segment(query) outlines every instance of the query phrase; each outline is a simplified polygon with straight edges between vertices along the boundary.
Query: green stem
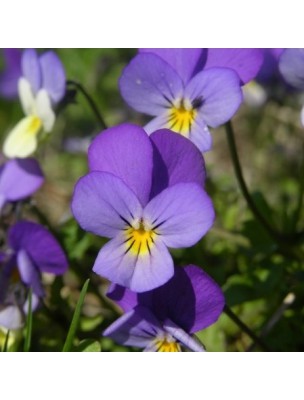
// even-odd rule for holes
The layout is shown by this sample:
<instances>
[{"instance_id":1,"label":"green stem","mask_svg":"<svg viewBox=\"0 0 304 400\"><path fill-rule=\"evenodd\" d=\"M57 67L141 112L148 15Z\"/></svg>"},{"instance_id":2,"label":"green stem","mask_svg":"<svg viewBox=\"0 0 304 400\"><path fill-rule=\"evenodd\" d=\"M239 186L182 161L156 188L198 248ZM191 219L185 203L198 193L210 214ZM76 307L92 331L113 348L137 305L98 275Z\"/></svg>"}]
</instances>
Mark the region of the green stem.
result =
<instances>
[{"instance_id":1,"label":"green stem","mask_svg":"<svg viewBox=\"0 0 304 400\"><path fill-rule=\"evenodd\" d=\"M80 92L81 92L84 97L87 101L92 110L96 117L102 129L107 129L107 125L104 120L96 105L96 104L92 98L83 86L82 84L73 80L67 80L67 85L69 85L73 86Z\"/></svg>"},{"instance_id":2,"label":"green stem","mask_svg":"<svg viewBox=\"0 0 304 400\"><path fill-rule=\"evenodd\" d=\"M226 305L225 304L224 311L234 323L238 326L258 345L265 351L270 351L270 350L266 344L248 327L245 323L241 321L233 311Z\"/></svg>"},{"instance_id":3,"label":"green stem","mask_svg":"<svg viewBox=\"0 0 304 400\"><path fill-rule=\"evenodd\" d=\"M282 244L282 238L280 234L272 227L260 212L254 202L249 192L245 181L243 175L237 151L234 135L234 132L230 121L225 124L228 143L231 156L235 172L240 188L245 199L249 207L256 218L264 228L273 240L280 245Z\"/></svg>"}]
</instances>

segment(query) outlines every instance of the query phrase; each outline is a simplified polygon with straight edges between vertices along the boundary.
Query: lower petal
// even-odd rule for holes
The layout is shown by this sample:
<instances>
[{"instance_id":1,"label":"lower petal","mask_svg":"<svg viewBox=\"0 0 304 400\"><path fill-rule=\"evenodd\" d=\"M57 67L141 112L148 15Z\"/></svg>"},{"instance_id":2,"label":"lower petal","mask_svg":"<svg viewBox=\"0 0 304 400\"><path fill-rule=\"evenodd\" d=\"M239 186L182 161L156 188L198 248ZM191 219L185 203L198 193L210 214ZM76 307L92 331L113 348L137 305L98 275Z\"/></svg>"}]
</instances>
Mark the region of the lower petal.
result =
<instances>
[{"instance_id":1,"label":"lower petal","mask_svg":"<svg viewBox=\"0 0 304 400\"><path fill-rule=\"evenodd\" d=\"M9 330L13 330L20 329L23 325L23 317L21 312L17 306L16 306L11 305L6 307L2 310L0 310L0 326L5 328Z\"/></svg>"},{"instance_id":2,"label":"lower petal","mask_svg":"<svg viewBox=\"0 0 304 400\"><path fill-rule=\"evenodd\" d=\"M117 284L119 284L136 292L143 292L151 290L164 284L173 276L174 272L173 260L166 247L161 240L155 239L153 245L149 248L149 252L143 254L131 252L130 245L126 244L125 235L119 234L118 236L107 243L100 251L93 267L94 272L104 277Z\"/></svg>"},{"instance_id":3,"label":"lower petal","mask_svg":"<svg viewBox=\"0 0 304 400\"><path fill-rule=\"evenodd\" d=\"M25 158L29 156L36 150L37 146L37 136L41 129L42 125L41 120L36 116L29 116L22 119L9 134L4 143L3 149L4 155L10 158L18 157L21 158Z\"/></svg>"},{"instance_id":4,"label":"lower petal","mask_svg":"<svg viewBox=\"0 0 304 400\"><path fill-rule=\"evenodd\" d=\"M149 135L156 131L157 130L164 128L166 128L168 124L168 114L167 112L163 114L152 119L149 123L145 125L144 129L147 133Z\"/></svg>"},{"instance_id":5,"label":"lower petal","mask_svg":"<svg viewBox=\"0 0 304 400\"><path fill-rule=\"evenodd\" d=\"M200 113L198 113L197 117L196 117L189 134L189 138L198 148L201 152L205 152L209 151L212 147L212 141L213 143L212 137L209 130Z\"/></svg>"},{"instance_id":6,"label":"lower petal","mask_svg":"<svg viewBox=\"0 0 304 400\"><path fill-rule=\"evenodd\" d=\"M163 327L166 332L167 332L181 344L187 348L195 352L204 352L206 351L203 345L196 339L192 337L181 328L168 319L164 323Z\"/></svg>"},{"instance_id":7,"label":"lower petal","mask_svg":"<svg viewBox=\"0 0 304 400\"><path fill-rule=\"evenodd\" d=\"M41 282L41 278L39 273L29 256L24 250L20 250L17 255L17 262L22 281L27 285L32 288L33 291L37 296L42 297L44 296L44 290Z\"/></svg>"}]
</instances>

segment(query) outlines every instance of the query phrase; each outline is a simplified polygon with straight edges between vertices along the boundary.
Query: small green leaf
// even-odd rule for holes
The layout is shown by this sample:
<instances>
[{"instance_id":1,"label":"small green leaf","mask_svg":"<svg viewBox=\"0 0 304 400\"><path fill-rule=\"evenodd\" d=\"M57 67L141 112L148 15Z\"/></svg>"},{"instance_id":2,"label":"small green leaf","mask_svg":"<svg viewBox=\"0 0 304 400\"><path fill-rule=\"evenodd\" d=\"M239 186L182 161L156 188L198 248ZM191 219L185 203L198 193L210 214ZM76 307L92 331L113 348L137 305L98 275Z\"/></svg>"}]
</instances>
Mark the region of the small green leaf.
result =
<instances>
[{"instance_id":1,"label":"small green leaf","mask_svg":"<svg viewBox=\"0 0 304 400\"><path fill-rule=\"evenodd\" d=\"M101 350L101 346L99 342L93 339L86 339L82 341L81 341L79 345L77 347L77 351L82 352L100 352Z\"/></svg>"},{"instance_id":2,"label":"small green leaf","mask_svg":"<svg viewBox=\"0 0 304 400\"><path fill-rule=\"evenodd\" d=\"M87 291L90 280L88 279L83 286L76 306L72 321L69 330L64 346L62 351L64 352L68 352L71 350L76 332L79 322L82 307Z\"/></svg>"},{"instance_id":3,"label":"small green leaf","mask_svg":"<svg viewBox=\"0 0 304 400\"><path fill-rule=\"evenodd\" d=\"M7 352L8 350L8 343L9 339L10 331L8 330L6 335L4 345L2 350L3 352Z\"/></svg>"},{"instance_id":4,"label":"small green leaf","mask_svg":"<svg viewBox=\"0 0 304 400\"><path fill-rule=\"evenodd\" d=\"M26 333L25 337L24 348L24 352L29 352L30 347L31 343L32 329L32 288L29 289L28 298L28 310L26 322L26 329L25 333Z\"/></svg>"}]
</instances>

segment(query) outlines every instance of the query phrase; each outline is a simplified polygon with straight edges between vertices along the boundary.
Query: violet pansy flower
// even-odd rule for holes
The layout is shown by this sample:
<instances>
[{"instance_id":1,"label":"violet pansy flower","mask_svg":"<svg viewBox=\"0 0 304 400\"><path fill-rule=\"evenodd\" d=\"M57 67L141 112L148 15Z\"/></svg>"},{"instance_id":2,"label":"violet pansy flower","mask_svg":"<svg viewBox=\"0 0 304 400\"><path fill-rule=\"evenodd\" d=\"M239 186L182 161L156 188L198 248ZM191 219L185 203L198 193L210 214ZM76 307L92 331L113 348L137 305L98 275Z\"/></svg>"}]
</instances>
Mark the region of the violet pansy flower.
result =
<instances>
[{"instance_id":1,"label":"violet pansy flower","mask_svg":"<svg viewBox=\"0 0 304 400\"><path fill-rule=\"evenodd\" d=\"M140 53L125 67L119 82L120 91L125 101L137 111L153 116L154 118L145 128L148 134L160 128L168 128L190 139L202 151L208 151L212 145L212 139L208 127L216 127L228 121L236 112L242 101L241 82L246 82L255 76L262 61L262 54L256 49L141 49Z\"/></svg>"},{"instance_id":2,"label":"violet pansy flower","mask_svg":"<svg viewBox=\"0 0 304 400\"><path fill-rule=\"evenodd\" d=\"M33 310L37 308L39 301L45 294L41 279L41 273L45 272L57 275L63 274L67 268L67 260L63 251L59 244L49 231L42 226L32 222L22 221L12 226L8 233L8 241L9 249L1 256L0 279L0 325L8 329L17 329L22 327L25 315L28 309L27 296L29 288L32 288L32 304Z\"/></svg>"},{"instance_id":3,"label":"violet pansy flower","mask_svg":"<svg viewBox=\"0 0 304 400\"><path fill-rule=\"evenodd\" d=\"M44 177L39 165L35 159L30 158L26 159L14 159L6 161L3 165L0 166L0 212L5 203L22 200L30 196L41 187L44 181Z\"/></svg>"},{"instance_id":4,"label":"violet pansy flower","mask_svg":"<svg viewBox=\"0 0 304 400\"><path fill-rule=\"evenodd\" d=\"M112 285L107 295L121 306L125 314L113 323L103 334L110 337L118 343L143 348L147 351L174 352L180 351L184 348L194 351L205 351L204 347L190 335L205 328L217 321L224 307L224 298L221 288L204 272L196 266L189 265L183 268L176 268L173 278L164 285L151 291L138 294L117 285Z\"/></svg>"},{"instance_id":5,"label":"violet pansy flower","mask_svg":"<svg viewBox=\"0 0 304 400\"><path fill-rule=\"evenodd\" d=\"M279 65L279 69L282 75L288 84L297 89L303 91L304 89L304 49L299 48L291 49L285 49L280 58ZM304 127L304 104L301 111L301 122Z\"/></svg>"},{"instance_id":6,"label":"violet pansy flower","mask_svg":"<svg viewBox=\"0 0 304 400\"><path fill-rule=\"evenodd\" d=\"M21 75L18 81L18 90L21 103L25 116L8 135L4 143L3 151L6 156L10 158L18 157L23 158L28 157L36 150L38 142L38 136L41 131L49 132L52 130L55 120L54 106L64 97L65 91L65 72L61 62L57 55L53 51L49 51L39 56L34 49L28 49L23 52L21 62Z\"/></svg>"},{"instance_id":7,"label":"violet pansy flower","mask_svg":"<svg viewBox=\"0 0 304 400\"><path fill-rule=\"evenodd\" d=\"M19 49L11 48L7 48L2 50L4 61L5 66L3 71L0 72L0 96L9 99L15 99L18 95L18 81L21 75L21 52Z\"/></svg>"},{"instance_id":8,"label":"violet pansy flower","mask_svg":"<svg viewBox=\"0 0 304 400\"><path fill-rule=\"evenodd\" d=\"M167 130L161 130L153 133L149 138L143 128L130 124L124 124L105 131L96 137L89 149L89 157L90 173L80 179L76 185L72 201L72 212L82 228L88 231L111 239L100 251L93 268L96 273L116 283L138 292L150 290L163 284L172 277L174 272L173 261L167 247L177 248L193 246L213 225L214 211L211 200L203 188L205 176L203 157L190 141Z\"/></svg>"}]
</instances>

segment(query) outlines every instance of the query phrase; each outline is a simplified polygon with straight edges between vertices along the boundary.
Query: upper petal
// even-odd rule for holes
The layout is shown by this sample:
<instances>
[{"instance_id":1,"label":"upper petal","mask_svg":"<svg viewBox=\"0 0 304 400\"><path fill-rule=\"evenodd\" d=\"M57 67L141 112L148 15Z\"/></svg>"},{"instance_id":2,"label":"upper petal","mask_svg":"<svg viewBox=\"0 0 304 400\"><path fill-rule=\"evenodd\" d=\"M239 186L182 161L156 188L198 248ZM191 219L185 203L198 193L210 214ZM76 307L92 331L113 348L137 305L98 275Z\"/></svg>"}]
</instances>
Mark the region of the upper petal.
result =
<instances>
[{"instance_id":1,"label":"upper petal","mask_svg":"<svg viewBox=\"0 0 304 400\"><path fill-rule=\"evenodd\" d=\"M185 90L185 98L189 98L193 102L199 100L201 104L197 110L208 126L216 127L228 121L235 113L241 104L243 97L238 75L233 71L227 68L211 68L207 70L199 73L190 81Z\"/></svg>"},{"instance_id":2,"label":"upper petal","mask_svg":"<svg viewBox=\"0 0 304 400\"><path fill-rule=\"evenodd\" d=\"M36 51L33 49L27 49L23 51L21 63L23 77L27 79L30 82L33 93L37 93L41 86L41 69L38 56Z\"/></svg>"},{"instance_id":3,"label":"upper petal","mask_svg":"<svg viewBox=\"0 0 304 400\"><path fill-rule=\"evenodd\" d=\"M163 241L168 247L186 247L194 245L212 226L214 219L214 211L211 199L201 187L194 183L179 183L164 190L150 201L144 210L143 215L144 220L148 220L154 230L160 234Z\"/></svg>"},{"instance_id":4,"label":"upper petal","mask_svg":"<svg viewBox=\"0 0 304 400\"><path fill-rule=\"evenodd\" d=\"M40 61L42 76L42 87L46 90L50 97L53 103L58 103L64 96L66 89L66 80L65 71L61 61L57 55L53 51L49 51L40 56Z\"/></svg>"},{"instance_id":5,"label":"upper petal","mask_svg":"<svg viewBox=\"0 0 304 400\"><path fill-rule=\"evenodd\" d=\"M17 201L32 195L36 191L40 188L44 181L44 176L38 163L35 159L27 158L25 159L14 159L7 161L4 165L0 174L0 193L7 201Z\"/></svg>"},{"instance_id":6,"label":"upper petal","mask_svg":"<svg viewBox=\"0 0 304 400\"><path fill-rule=\"evenodd\" d=\"M19 49L11 48L7 48L2 50L3 56L4 56L5 70L1 72L0 77L0 95L6 98L12 99L18 96L18 80L21 75L21 52Z\"/></svg>"},{"instance_id":7,"label":"upper petal","mask_svg":"<svg viewBox=\"0 0 304 400\"><path fill-rule=\"evenodd\" d=\"M148 202L151 187L153 160L153 150L151 142L145 131L141 127L131 124L123 124L104 131L95 138L90 147L88 155L90 171L100 171L109 172L122 179L127 186L132 189L144 206Z\"/></svg>"},{"instance_id":8,"label":"upper petal","mask_svg":"<svg viewBox=\"0 0 304 400\"><path fill-rule=\"evenodd\" d=\"M279 61L279 69L281 73L286 81L288 83L296 88L300 89L304 89L304 49L298 49L286 49L282 54Z\"/></svg>"},{"instance_id":9,"label":"upper petal","mask_svg":"<svg viewBox=\"0 0 304 400\"><path fill-rule=\"evenodd\" d=\"M142 206L133 191L119 178L107 172L100 172L94 171L83 177L78 181L75 187L71 207L75 218L83 229L101 236L110 237L114 237L127 226L126 221L130 221L136 218L140 218L142 213Z\"/></svg>"},{"instance_id":10,"label":"upper petal","mask_svg":"<svg viewBox=\"0 0 304 400\"><path fill-rule=\"evenodd\" d=\"M206 61L204 69L216 67L225 67L233 69L237 73L241 80L243 84L255 78L259 71L263 62L263 54L260 49L246 48L211 48L204 50L207 52L206 57Z\"/></svg>"},{"instance_id":11,"label":"upper petal","mask_svg":"<svg viewBox=\"0 0 304 400\"><path fill-rule=\"evenodd\" d=\"M155 149L153 175L153 184L150 197L153 197L167 187L180 183L192 182L204 186L206 176L204 159L199 150L186 138L167 129L163 129L155 132L149 137L155 146Z\"/></svg>"},{"instance_id":12,"label":"upper petal","mask_svg":"<svg viewBox=\"0 0 304 400\"><path fill-rule=\"evenodd\" d=\"M46 90L45 89L41 89L37 94L36 99L36 110L37 114L41 121L43 125L45 132L50 132L53 128L55 121L55 114L52 108L50 98Z\"/></svg>"},{"instance_id":13,"label":"upper petal","mask_svg":"<svg viewBox=\"0 0 304 400\"><path fill-rule=\"evenodd\" d=\"M157 55L167 62L168 64L172 66L175 71L179 74L184 83L187 83L197 71L203 53L202 49L192 48L147 48L143 49L139 49L140 53L152 53Z\"/></svg>"},{"instance_id":14,"label":"upper petal","mask_svg":"<svg viewBox=\"0 0 304 400\"><path fill-rule=\"evenodd\" d=\"M57 275L62 274L66 271L68 265L66 257L60 245L50 232L47 229L40 225L29 221L21 221L12 226L9 231L9 243L12 249L16 251L25 250L30 259L40 271L52 273Z\"/></svg>"},{"instance_id":15,"label":"upper petal","mask_svg":"<svg viewBox=\"0 0 304 400\"><path fill-rule=\"evenodd\" d=\"M120 78L119 85L122 96L127 103L136 110L140 112L155 116L161 114L166 108L171 106L171 103L177 98L181 98L183 91L183 84L181 79L172 67L158 56L154 54L139 54L131 60L131 61L125 68Z\"/></svg>"}]
</instances>

